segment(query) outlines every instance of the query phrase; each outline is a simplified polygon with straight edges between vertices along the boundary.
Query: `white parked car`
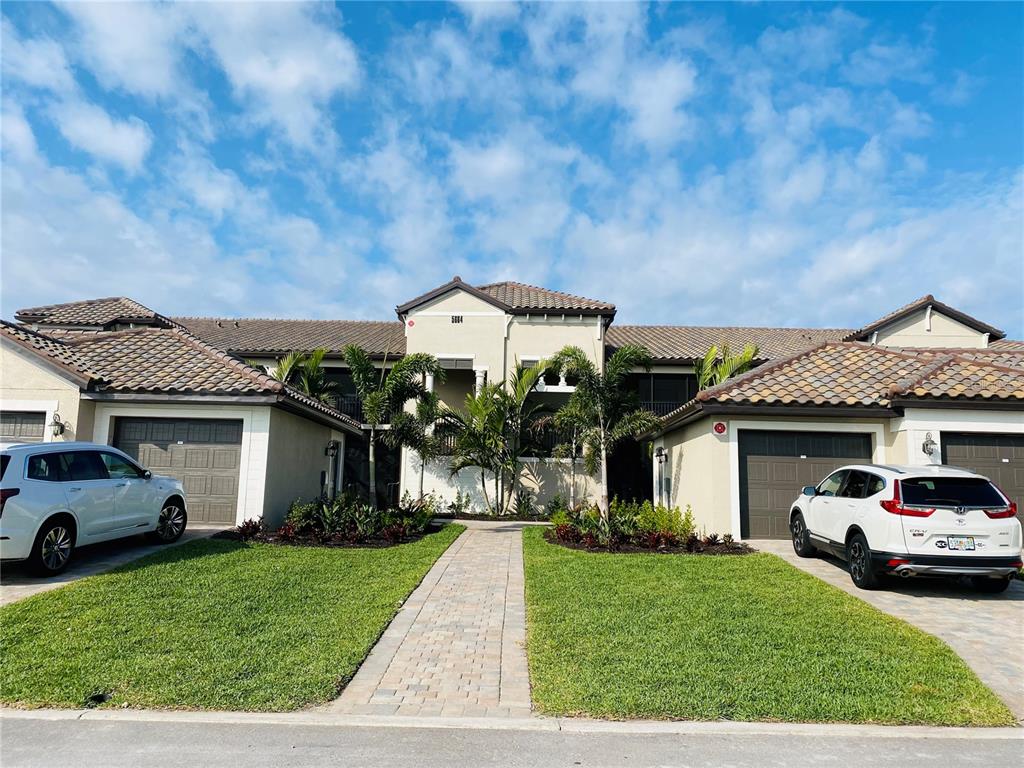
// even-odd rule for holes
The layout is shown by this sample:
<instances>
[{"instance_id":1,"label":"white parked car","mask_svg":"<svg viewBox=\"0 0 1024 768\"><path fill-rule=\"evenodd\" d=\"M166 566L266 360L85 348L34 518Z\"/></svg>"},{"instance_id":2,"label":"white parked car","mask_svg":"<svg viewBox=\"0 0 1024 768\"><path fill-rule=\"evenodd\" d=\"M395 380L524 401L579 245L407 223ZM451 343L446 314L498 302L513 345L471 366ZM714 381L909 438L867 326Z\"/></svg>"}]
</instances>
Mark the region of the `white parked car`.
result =
<instances>
[{"instance_id":1,"label":"white parked car","mask_svg":"<svg viewBox=\"0 0 1024 768\"><path fill-rule=\"evenodd\" d=\"M158 542L170 543L180 538L187 524L185 495L181 482L173 478L154 475L121 451L109 446L89 443L0 444L0 560L27 561L33 570L42 575L57 574L67 566L75 547L145 533Z\"/></svg>"},{"instance_id":2,"label":"white parked car","mask_svg":"<svg viewBox=\"0 0 1024 768\"><path fill-rule=\"evenodd\" d=\"M847 560L853 582L862 589L877 588L881 574L908 576L966 576L981 592L1002 592L1022 566L1022 527L1015 517L1017 508L988 478L950 466L921 467L876 465L849 465L833 472L816 486L806 486L793 504L789 518L794 549L800 557L812 557L819 549Z\"/></svg>"}]
</instances>

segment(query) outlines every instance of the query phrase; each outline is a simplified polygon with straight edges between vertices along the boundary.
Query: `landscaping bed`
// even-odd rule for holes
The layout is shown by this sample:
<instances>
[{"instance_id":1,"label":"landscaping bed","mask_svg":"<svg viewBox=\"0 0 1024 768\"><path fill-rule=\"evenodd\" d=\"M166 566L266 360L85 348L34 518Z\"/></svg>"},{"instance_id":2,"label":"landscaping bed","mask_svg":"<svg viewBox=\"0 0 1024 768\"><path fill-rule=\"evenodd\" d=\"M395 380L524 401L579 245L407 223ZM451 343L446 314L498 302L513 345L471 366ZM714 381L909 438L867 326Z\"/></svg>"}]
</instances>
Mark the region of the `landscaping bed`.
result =
<instances>
[{"instance_id":1,"label":"landscaping bed","mask_svg":"<svg viewBox=\"0 0 1024 768\"><path fill-rule=\"evenodd\" d=\"M340 533L328 533L321 531L307 531L300 533L282 527L276 530L267 529L261 526L245 529L241 526L216 533L212 538L234 541L260 543L288 546L331 548L380 548L397 546L414 542L439 531L446 525L441 522L430 523L425 529L413 532L401 531L369 536L355 537L350 534Z\"/></svg>"},{"instance_id":2,"label":"landscaping bed","mask_svg":"<svg viewBox=\"0 0 1024 768\"><path fill-rule=\"evenodd\" d=\"M617 542L609 546L600 544L596 539L584 539L571 529L545 528L544 533L545 540L553 544L576 550L592 552L611 552L629 554L663 554L744 555L753 553L757 550L742 542L735 542L730 536L723 539L713 536L700 536L692 533L684 542L677 539L667 539L656 534L652 536L649 543L635 543L628 541Z\"/></svg>"},{"instance_id":3,"label":"landscaping bed","mask_svg":"<svg viewBox=\"0 0 1024 768\"><path fill-rule=\"evenodd\" d=\"M793 567L773 555L757 553L742 557L656 557L576 551L547 542L543 528L523 531L528 627L528 654L534 707L543 714L621 719L634 718L1011 726L1013 715L950 648L941 641Z\"/></svg>"},{"instance_id":4,"label":"landscaping bed","mask_svg":"<svg viewBox=\"0 0 1024 768\"><path fill-rule=\"evenodd\" d=\"M411 543L383 548L286 547L253 542L208 539L191 542L0 609L0 700L9 705L28 707L80 707L93 703L110 706L278 711L322 703L334 698L350 678L411 591L464 528L452 524Z\"/></svg>"}]
</instances>

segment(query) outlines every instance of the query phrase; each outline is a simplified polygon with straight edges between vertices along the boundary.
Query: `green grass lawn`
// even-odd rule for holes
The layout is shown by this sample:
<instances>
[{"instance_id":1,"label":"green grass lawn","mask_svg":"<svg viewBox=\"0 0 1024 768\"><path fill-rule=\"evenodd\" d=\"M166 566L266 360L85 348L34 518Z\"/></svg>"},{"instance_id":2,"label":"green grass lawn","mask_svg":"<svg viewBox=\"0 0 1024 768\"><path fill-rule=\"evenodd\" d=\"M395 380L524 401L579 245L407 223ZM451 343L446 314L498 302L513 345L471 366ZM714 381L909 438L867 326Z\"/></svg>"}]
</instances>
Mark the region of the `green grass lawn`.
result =
<instances>
[{"instance_id":1,"label":"green grass lawn","mask_svg":"<svg viewBox=\"0 0 1024 768\"><path fill-rule=\"evenodd\" d=\"M570 550L545 542L541 528L524 530L529 663L535 707L545 714L625 718L656 718L1002 725L1013 724L1012 714L944 643L769 555L729 556L677 556L594 554Z\"/></svg>"},{"instance_id":2,"label":"green grass lawn","mask_svg":"<svg viewBox=\"0 0 1024 768\"><path fill-rule=\"evenodd\" d=\"M0 611L0 700L19 706L80 707L90 694L112 692L111 706L256 710L289 710L329 700L349 680L402 603L463 527L451 525L416 542L384 549L325 549L238 543L224 540L200 540L136 561L117 570L9 605Z\"/></svg>"}]
</instances>

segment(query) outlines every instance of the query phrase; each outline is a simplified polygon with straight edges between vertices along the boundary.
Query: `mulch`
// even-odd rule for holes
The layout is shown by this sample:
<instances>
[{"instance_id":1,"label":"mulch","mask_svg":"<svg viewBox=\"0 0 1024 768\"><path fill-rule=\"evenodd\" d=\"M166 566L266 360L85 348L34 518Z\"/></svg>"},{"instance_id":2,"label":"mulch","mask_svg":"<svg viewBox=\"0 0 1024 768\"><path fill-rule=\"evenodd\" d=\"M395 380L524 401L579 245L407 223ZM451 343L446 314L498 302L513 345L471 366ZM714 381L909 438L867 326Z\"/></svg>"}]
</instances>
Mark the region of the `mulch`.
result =
<instances>
[{"instance_id":1,"label":"mulch","mask_svg":"<svg viewBox=\"0 0 1024 768\"><path fill-rule=\"evenodd\" d=\"M588 547L585 543L561 540L556 535L554 529L545 530L544 537L549 543L575 550L588 552L621 554L676 555L743 555L755 553L757 550L742 542L723 542L712 545L699 544L696 549L690 549L684 546L652 548L644 547L629 543L618 544L613 550L606 547Z\"/></svg>"},{"instance_id":2,"label":"mulch","mask_svg":"<svg viewBox=\"0 0 1024 768\"><path fill-rule=\"evenodd\" d=\"M398 540L390 540L379 536L356 540L338 535L326 538L311 534L298 534L285 538L279 537L276 531L265 531L252 536L244 536L236 529L222 530L210 538L235 541L264 543L272 545L329 548L385 548L415 542L430 534L440 530L444 524L431 523L423 533L404 537Z\"/></svg>"}]
</instances>

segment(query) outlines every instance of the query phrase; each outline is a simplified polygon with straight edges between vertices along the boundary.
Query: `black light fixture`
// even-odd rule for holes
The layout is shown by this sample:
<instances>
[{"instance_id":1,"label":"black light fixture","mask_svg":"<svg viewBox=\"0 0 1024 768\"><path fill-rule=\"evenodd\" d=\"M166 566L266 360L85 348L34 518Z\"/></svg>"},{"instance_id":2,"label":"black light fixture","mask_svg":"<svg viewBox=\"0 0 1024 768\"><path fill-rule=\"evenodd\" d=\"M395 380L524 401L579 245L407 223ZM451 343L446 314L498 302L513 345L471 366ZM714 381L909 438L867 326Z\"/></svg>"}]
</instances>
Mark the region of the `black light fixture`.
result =
<instances>
[{"instance_id":1,"label":"black light fixture","mask_svg":"<svg viewBox=\"0 0 1024 768\"><path fill-rule=\"evenodd\" d=\"M655 450L654 454L657 461L661 464L667 461L667 453L663 447L659 446Z\"/></svg>"},{"instance_id":2,"label":"black light fixture","mask_svg":"<svg viewBox=\"0 0 1024 768\"><path fill-rule=\"evenodd\" d=\"M923 453L929 456L933 456L939 444L933 439L931 432L927 432L921 447Z\"/></svg>"},{"instance_id":3,"label":"black light fixture","mask_svg":"<svg viewBox=\"0 0 1024 768\"><path fill-rule=\"evenodd\" d=\"M54 412L50 425L53 437L57 437L63 434L65 430L65 426L58 412Z\"/></svg>"},{"instance_id":4,"label":"black light fixture","mask_svg":"<svg viewBox=\"0 0 1024 768\"><path fill-rule=\"evenodd\" d=\"M335 440L330 440L326 446L325 453L328 457L333 458L337 456L339 448L339 442Z\"/></svg>"}]
</instances>

